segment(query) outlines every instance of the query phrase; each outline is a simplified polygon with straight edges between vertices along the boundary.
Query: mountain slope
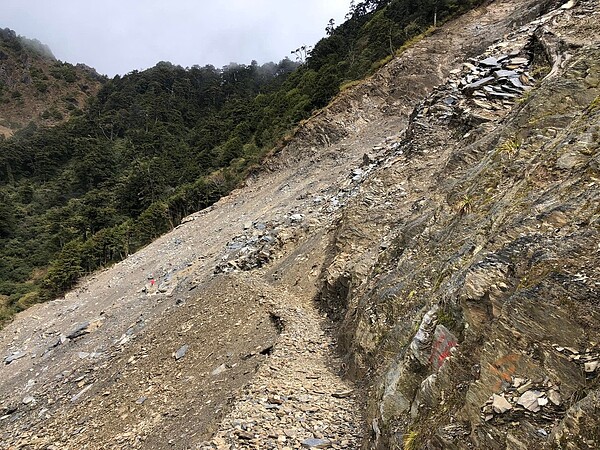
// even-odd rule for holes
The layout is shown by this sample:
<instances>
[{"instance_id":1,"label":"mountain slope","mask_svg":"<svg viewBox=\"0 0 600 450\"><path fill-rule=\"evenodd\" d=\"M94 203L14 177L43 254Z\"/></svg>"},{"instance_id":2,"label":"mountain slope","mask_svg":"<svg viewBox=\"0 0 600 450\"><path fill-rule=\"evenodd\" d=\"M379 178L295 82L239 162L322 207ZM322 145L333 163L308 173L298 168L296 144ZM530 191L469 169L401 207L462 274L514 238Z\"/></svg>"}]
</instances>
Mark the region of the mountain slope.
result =
<instances>
[{"instance_id":1,"label":"mountain slope","mask_svg":"<svg viewBox=\"0 0 600 450\"><path fill-rule=\"evenodd\" d=\"M18 312L35 303L53 299L71 289L81 277L119 261L179 224L184 216L208 206L233 189L250 174L259 170L265 157L287 142L287 135L314 112L328 103L337 94L390 60L397 51L433 31L431 24L460 14L478 4L480 0L461 1L366 0L352 5L344 23L337 27L330 23L325 37L312 50L298 49L306 59L301 65L286 58L278 64L231 64L219 70L213 66L182 68L163 61L143 72L134 71L105 82L83 112L73 106L75 116L58 126L56 119L40 124L35 120L11 138L0 142L0 326ZM11 56L6 62L14 88L9 98L25 95L29 102L17 100L18 113L32 120L31 75L42 77L32 84L39 88L33 100L54 101L41 94L52 93L45 80L47 71L63 85L76 82L76 67L54 62L47 48L39 43L20 38L8 29L4 34ZM17 84L21 71L28 76ZM44 62L49 68L35 68Z\"/></svg>"},{"instance_id":2,"label":"mountain slope","mask_svg":"<svg viewBox=\"0 0 600 450\"><path fill-rule=\"evenodd\" d=\"M355 449L362 438L364 448L595 448L598 425L597 329L598 317L598 94L598 1L587 0L560 10L553 2L507 0L492 2L444 26L410 48L367 81L342 93L332 104L301 126L293 140L268 162L268 168L211 207L185 218L180 226L122 262L89 278L65 297L24 311L0 333L0 349L7 358L0 370L1 443L6 447L59 448L292 448L330 445ZM516 71L522 87L509 92L510 73L485 76L500 71ZM332 330L340 326L341 360L334 354Z\"/></svg>"},{"instance_id":3,"label":"mountain slope","mask_svg":"<svg viewBox=\"0 0 600 450\"><path fill-rule=\"evenodd\" d=\"M85 106L88 99L96 94L105 79L90 68L80 64L75 66L57 60L48 47L38 41L26 39L7 28L0 30L0 104L2 105L0 115L0 135L10 137L18 130L23 128L31 122L36 124L49 126L64 122L72 115L79 114Z\"/></svg>"}]
</instances>

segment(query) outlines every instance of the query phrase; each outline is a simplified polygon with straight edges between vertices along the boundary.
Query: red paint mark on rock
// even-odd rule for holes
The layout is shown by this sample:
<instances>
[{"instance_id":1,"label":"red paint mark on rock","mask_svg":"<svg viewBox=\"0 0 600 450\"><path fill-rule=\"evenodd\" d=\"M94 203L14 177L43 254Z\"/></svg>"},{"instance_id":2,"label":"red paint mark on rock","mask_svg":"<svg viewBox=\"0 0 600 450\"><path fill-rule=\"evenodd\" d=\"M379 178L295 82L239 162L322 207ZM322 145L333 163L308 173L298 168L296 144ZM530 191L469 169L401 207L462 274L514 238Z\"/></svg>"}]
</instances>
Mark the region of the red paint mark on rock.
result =
<instances>
[{"instance_id":1,"label":"red paint mark on rock","mask_svg":"<svg viewBox=\"0 0 600 450\"><path fill-rule=\"evenodd\" d=\"M434 334L432 345L432 349L429 361L432 367L437 370L443 365L448 357L452 355L452 350L457 344L457 339L444 325L437 325Z\"/></svg>"}]
</instances>

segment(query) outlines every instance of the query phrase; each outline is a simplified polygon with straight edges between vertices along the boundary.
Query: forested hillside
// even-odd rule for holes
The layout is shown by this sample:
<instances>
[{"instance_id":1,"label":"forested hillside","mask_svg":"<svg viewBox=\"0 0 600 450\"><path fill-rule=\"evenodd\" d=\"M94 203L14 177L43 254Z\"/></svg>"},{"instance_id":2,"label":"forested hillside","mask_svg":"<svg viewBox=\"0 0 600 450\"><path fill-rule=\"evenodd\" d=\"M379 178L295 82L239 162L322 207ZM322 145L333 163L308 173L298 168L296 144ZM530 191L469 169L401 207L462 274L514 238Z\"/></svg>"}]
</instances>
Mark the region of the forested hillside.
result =
<instances>
[{"instance_id":1,"label":"forested hillside","mask_svg":"<svg viewBox=\"0 0 600 450\"><path fill-rule=\"evenodd\" d=\"M473 6L480 1L407 0L381 1L368 0L351 6L346 22L337 27L331 20L326 30L327 36L312 48L302 47L292 52L298 61L285 59L277 64L232 64L219 70L211 66L184 68L163 61L147 71L130 73L107 81L82 114L73 115L67 122L53 127L41 127L32 123L12 138L0 142L0 322L30 304L55 297L71 287L82 275L120 260L180 223L183 216L208 206L237 186L294 126L331 100L345 84L366 76L410 41L429 30L434 20L441 21Z\"/></svg>"},{"instance_id":2,"label":"forested hillside","mask_svg":"<svg viewBox=\"0 0 600 450\"><path fill-rule=\"evenodd\" d=\"M87 99L95 95L106 78L99 75L92 69L82 64L73 65L56 59L49 48L38 41L19 36L13 30L0 28L0 137L9 137L31 122L47 126L51 126L66 121L69 117L79 114L86 104Z\"/></svg>"}]
</instances>

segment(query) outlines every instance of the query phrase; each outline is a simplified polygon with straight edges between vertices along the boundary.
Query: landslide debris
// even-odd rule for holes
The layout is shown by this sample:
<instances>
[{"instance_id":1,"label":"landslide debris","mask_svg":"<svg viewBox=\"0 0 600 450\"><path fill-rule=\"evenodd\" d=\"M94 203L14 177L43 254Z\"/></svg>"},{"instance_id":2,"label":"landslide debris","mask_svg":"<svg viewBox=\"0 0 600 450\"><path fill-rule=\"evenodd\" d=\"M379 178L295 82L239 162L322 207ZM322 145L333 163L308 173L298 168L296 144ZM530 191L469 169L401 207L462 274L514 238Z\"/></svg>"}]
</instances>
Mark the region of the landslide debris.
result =
<instances>
[{"instance_id":1,"label":"landslide debris","mask_svg":"<svg viewBox=\"0 0 600 450\"><path fill-rule=\"evenodd\" d=\"M508 0L492 2L442 27L406 51L370 79L348 91L301 127L294 140L269 162L269 168L211 207L187 218L178 228L114 267L92 276L64 298L30 308L0 332L0 448L64 449L95 448L196 448L200 449L271 448L595 448L598 423L599 226L598 87L598 1L570 2L562 8L553 2Z\"/></svg>"}]
</instances>

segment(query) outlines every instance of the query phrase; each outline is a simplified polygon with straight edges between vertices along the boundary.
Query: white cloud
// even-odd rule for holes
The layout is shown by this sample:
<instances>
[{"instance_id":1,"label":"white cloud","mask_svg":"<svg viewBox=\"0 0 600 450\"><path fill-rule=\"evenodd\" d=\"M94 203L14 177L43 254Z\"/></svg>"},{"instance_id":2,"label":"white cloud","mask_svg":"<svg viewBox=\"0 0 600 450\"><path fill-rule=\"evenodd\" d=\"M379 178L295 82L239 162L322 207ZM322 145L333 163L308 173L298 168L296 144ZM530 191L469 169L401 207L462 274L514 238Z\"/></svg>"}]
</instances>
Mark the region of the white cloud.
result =
<instances>
[{"instance_id":1,"label":"white cloud","mask_svg":"<svg viewBox=\"0 0 600 450\"><path fill-rule=\"evenodd\" d=\"M3 0L1 26L14 29L18 34L37 39L49 45L57 58L73 63L83 62L110 76L149 67L162 60L185 66L212 64L219 67L232 62L249 63L253 58L260 62L278 61L289 55L291 50L304 44L313 45L323 36L328 20L333 17L339 24L349 7L349 0L212 0L107 0L103 1L63 0Z\"/></svg>"}]
</instances>

